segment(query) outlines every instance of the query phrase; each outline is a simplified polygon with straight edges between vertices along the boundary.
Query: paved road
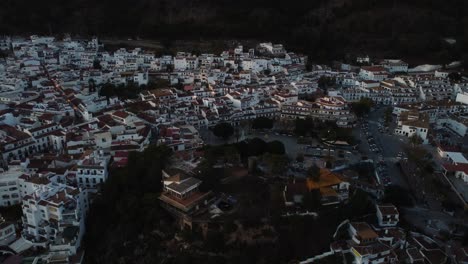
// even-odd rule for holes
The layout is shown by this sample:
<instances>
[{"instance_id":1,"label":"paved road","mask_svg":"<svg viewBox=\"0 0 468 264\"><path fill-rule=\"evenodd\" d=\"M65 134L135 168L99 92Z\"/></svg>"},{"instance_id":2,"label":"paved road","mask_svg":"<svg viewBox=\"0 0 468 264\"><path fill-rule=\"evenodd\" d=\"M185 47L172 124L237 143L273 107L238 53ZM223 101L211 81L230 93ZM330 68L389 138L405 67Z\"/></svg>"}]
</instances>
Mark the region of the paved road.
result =
<instances>
[{"instance_id":1,"label":"paved road","mask_svg":"<svg viewBox=\"0 0 468 264\"><path fill-rule=\"evenodd\" d=\"M370 151L367 139L367 135L365 135L360 126L356 127L353 134L362 142L359 146L360 151L369 158L374 160L375 162L379 162L381 157L386 163L388 170L388 174L393 184L406 188L408 188L408 184L402 175L399 169L395 164L399 152L403 152L403 147L408 143L408 139L404 137L394 135L393 132L395 126L393 123L390 127L389 132L385 133L378 132L379 119L383 117L386 108L381 108L374 111L372 111L367 119L368 123L368 133L374 137L375 143L381 150L380 154Z\"/></svg>"}]
</instances>

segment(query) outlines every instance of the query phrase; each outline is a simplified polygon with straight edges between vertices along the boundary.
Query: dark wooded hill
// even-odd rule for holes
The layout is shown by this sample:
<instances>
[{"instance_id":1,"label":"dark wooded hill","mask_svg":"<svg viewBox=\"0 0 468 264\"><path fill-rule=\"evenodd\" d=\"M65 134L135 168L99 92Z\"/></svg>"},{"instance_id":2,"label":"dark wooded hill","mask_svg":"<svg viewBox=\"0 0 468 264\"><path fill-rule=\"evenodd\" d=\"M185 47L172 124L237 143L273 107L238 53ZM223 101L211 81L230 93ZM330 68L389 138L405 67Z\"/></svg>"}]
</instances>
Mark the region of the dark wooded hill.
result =
<instances>
[{"instance_id":1,"label":"dark wooded hill","mask_svg":"<svg viewBox=\"0 0 468 264\"><path fill-rule=\"evenodd\" d=\"M26 34L31 33L58 34L65 33L119 37L138 37L158 39L221 39L225 38L234 39L248 38L252 39L276 41L288 44L290 48L310 54L317 58L343 57L348 52L380 53L389 56L428 56L445 61L457 57L466 52L468 33L467 1L463 0L293 0L150 0L50 0L46 1L28 0L1 0L0 5L0 34ZM442 40L447 37L455 37L458 41L455 46L447 44Z\"/></svg>"}]
</instances>

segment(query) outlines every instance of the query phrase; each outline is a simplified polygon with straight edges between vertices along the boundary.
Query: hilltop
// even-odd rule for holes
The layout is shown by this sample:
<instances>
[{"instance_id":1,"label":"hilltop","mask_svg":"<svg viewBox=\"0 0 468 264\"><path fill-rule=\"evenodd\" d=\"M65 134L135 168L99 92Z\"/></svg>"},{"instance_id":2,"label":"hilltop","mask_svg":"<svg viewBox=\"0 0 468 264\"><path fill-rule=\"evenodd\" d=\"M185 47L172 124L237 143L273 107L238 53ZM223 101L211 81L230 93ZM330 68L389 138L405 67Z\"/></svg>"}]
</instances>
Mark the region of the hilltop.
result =
<instances>
[{"instance_id":1,"label":"hilltop","mask_svg":"<svg viewBox=\"0 0 468 264\"><path fill-rule=\"evenodd\" d=\"M25 0L1 1L0 6L0 33L7 34L45 33L52 34L72 33L84 36L97 35L101 37L167 39L205 40L216 39L253 39L285 42L292 49L312 55L318 59L342 58L349 53L369 52L381 56L430 57L437 61L448 62L467 53L468 21L465 17L468 4L462 0L399 0L387 1L365 0L314 0L310 1L296 0L289 1L269 0L240 0L236 1L220 0L104 0L100 1L82 0L74 0L66 1L52 0L45 4L39 1ZM456 44L450 44L443 40L447 38L455 38Z\"/></svg>"}]
</instances>

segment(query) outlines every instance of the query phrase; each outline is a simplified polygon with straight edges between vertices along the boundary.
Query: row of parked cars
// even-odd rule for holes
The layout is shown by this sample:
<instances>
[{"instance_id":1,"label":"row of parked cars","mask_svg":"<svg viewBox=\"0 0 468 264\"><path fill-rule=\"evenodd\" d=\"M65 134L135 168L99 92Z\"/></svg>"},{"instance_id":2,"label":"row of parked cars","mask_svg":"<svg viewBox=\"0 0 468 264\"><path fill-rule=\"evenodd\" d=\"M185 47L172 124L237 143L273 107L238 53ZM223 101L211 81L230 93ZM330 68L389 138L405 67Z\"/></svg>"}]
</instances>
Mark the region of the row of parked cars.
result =
<instances>
[{"instance_id":1,"label":"row of parked cars","mask_svg":"<svg viewBox=\"0 0 468 264\"><path fill-rule=\"evenodd\" d=\"M371 133L369 131L369 127L368 122L364 122L361 124L361 128L364 133L367 137L367 139L369 146L370 151L374 152L375 153L380 153L381 151L380 147L376 144L375 140Z\"/></svg>"},{"instance_id":2,"label":"row of parked cars","mask_svg":"<svg viewBox=\"0 0 468 264\"><path fill-rule=\"evenodd\" d=\"M372 136L368 136L367 138L369 146L369 148L372 152L377 153L381 153L380 148L375 141L374 137Z\"/></svg>"},{"instance_id":3,"label":"row of parked cars","mask_svg":"<svg viewBox=\"0 0 468 264\"><path fill-rule=\"evenodd\" d=\"M384 186L388 186L392 184L391 178L389 177L387 164L381 159L377 165L377 168L376 168L381 185L382 183Z\"/></svg>"},{"instance_id":4,"label":"row of parked cars","mask_svg":"<svg viewBox=\"0 0 468 264\"><path fill-rule=\"evenodd\" d=\"M399 152L397 155L397 159L400 160L404 159L405 161L407 159L404 153L403 152Z\"/></svg>"}]
</instances>

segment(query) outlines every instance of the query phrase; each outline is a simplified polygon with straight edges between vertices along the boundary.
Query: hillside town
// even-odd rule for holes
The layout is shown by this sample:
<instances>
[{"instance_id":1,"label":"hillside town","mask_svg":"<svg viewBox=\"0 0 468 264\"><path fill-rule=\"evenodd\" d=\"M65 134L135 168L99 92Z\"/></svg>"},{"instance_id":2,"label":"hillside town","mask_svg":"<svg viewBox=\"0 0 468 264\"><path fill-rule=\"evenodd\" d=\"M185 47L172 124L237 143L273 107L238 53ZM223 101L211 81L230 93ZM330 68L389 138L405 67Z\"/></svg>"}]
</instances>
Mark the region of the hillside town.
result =
<instances>
[{"instance_id":1,"label":"hillside town","mask_svg":"<svg viewBox=\"0 0 468 264\"><path fill-rule=\"evenodd\" d=\"M86 223L94 201L104 195L103 190L115 173L135 163L133 152L143 153L152 146L164 146L171 151L171 165L157 170L162 177L158 203L171 217L179 230L208 230L213 223L235 222L236 230L230 233L230 239L249 244L271 243L280 239L279 232L269 221L273 213L283 219L301 217L326 221L322 216L343 208L360 208L339 217L338 226L327 226L332 235L300 259L290 260L296 263L468 263L467 222L468 196L468 78L459 73L458 64L413 66L400 59L375 59L365 55L354 57L352 63L332 62L328 65L312 64L313 58L288 51L282 44L262 43L250 48L237 44L218 54L181 51L168 55L138 48L107 49L96 37L89 40L34 35L29 37L0 37L0 104L0 263L83 263L87 252L84 241L88 227ZM248 228L241 218L256 215L247 209L246 204L269 210L257 217L263 221L262 229ZM187 248L183 235L158 235L184 246L184 250L201 254L202 248ZM257 185L269 190L268 206L251 195L260 195ZM209 177L207 171L224 172Z\"/></svg>"}]
</instances>

